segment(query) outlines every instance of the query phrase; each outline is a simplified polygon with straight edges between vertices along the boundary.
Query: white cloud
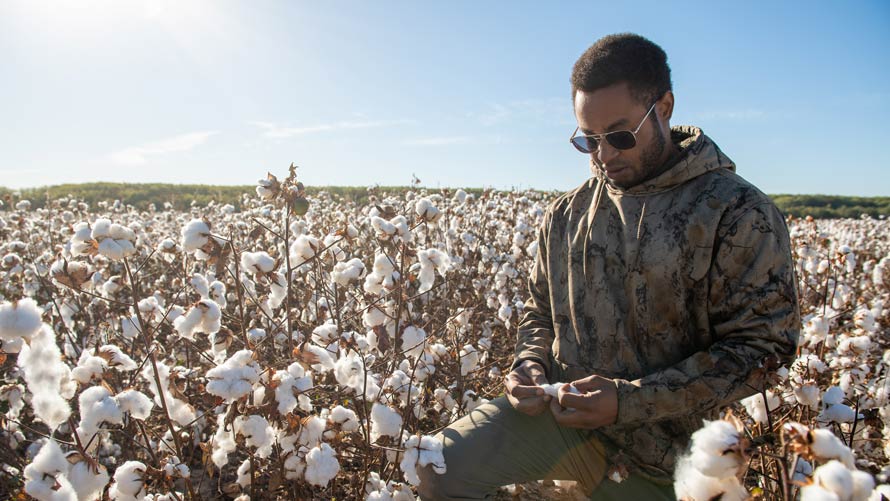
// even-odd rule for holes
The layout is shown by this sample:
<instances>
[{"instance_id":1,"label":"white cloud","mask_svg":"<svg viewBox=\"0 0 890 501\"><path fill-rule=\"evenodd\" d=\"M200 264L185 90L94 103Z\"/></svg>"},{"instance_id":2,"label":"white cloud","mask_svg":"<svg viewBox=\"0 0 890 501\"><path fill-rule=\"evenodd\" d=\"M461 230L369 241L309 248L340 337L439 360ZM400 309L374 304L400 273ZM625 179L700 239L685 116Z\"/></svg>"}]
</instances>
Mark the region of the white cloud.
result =
<instances>
[{"instance_id":1,"label":"white cloud","mask_svg":"<svg viewBox=\"0 0 890 501\"><path fill-rule=\"evenodd\" d=\"M178 152L188 151L206 142L208 138L218 133L218 131L202 131L198 132L187 133L139 146L131 147L114 152L107 156L115 163L130 165L139 165L147 163L148 157L152 156Z\"/></svg>"},{"instance_id":2,"label":"white cloud","mask_svg":"<svg viewBox=\"0 0 890 501\"><path fill-rule=\"evenodd\" d=\"M556 125L571 124L573 120L573 112L571 99L551 97L549 98L535 98L513 101L506 103L495 103L489 104L488 109L478 112L470 112L468 116L479 121L483 126L492 126L500 124L506 121L519 121L533 123L544 123L550 125Z\"/></svg>"},{"instance_id":3,"label":"white cloud","mask_svg":"<svg viewBox=\"0 0 890 501\"><path fill-rule=\"evenodd\" d=\"M342 121L334 123L302 127L288 127L269 122L259 121L248 122L263 129L266 137L278 139L293 137L311 133L340 130L372 128L386 127L416 123L412 120L399 119L397 120L357 121Z\"/></svg>"}]
</instances>

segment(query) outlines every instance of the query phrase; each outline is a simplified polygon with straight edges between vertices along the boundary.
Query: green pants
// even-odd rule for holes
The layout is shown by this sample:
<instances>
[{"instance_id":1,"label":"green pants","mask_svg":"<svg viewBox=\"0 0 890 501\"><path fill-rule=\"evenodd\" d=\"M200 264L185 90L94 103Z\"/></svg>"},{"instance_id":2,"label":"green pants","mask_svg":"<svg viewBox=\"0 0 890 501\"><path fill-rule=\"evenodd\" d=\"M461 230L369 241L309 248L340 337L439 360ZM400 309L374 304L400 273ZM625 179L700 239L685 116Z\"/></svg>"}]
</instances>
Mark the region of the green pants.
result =
<instances>
[{"instance_id":1,"label":"green pants","mask_svg":"<svg viewBox=\"0 0 890 501\"><path fill-rule=\"evenodd\" d=\"M663 500L674 499L673 486L656 484L642 477L633 475L620 484L604 478L607 465L603 446L589 431L567 428L557 425L550 412L546 411L538 416L529 416L514 410L505 397L500 397L480 407L442 431L439 436L443 441L447 472L439 476L426 467L420 472L421 484L418 489L422 500L458 500L483 499L494 494L500 486L545 479L578 481L593 500L632 499Z\"/></svg>"}]
</instances>

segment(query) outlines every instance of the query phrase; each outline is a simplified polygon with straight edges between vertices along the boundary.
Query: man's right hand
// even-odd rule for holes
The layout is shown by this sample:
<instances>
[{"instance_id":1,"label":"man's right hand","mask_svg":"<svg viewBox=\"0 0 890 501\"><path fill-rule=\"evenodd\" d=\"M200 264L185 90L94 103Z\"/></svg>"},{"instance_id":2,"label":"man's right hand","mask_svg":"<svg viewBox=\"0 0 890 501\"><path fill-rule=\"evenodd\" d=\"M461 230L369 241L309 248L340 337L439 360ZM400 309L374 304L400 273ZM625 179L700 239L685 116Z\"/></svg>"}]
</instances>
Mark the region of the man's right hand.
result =
<instances>
[{"instance_id":1,"label":"man's right hand","mask_svg":"<svg viewBox=\"0 0 890 501\"><path fill-rule=\"evenodd\" d=\"M531 360L525 360L505 377L506 395L511 404L516 410L532 416L540 414L546 410L551 397L545 394L544 390L539 386L548 383L543 366L539 363Z\"/></svg>"}]
</instances>

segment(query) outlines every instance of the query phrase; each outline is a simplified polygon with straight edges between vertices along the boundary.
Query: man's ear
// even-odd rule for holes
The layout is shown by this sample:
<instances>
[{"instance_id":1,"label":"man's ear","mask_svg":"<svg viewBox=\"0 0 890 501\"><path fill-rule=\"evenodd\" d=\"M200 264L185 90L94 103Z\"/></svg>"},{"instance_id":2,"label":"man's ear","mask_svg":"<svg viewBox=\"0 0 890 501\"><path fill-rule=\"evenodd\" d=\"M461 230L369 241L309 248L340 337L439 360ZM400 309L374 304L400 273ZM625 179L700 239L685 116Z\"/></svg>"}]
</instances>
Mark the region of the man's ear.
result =
<instances>
[{"instance_id":1,"label":"man's ear","mask_svg":"<svg viewBox=\"0 0 890 501\"><path fill-rule=\"evenodd\" d=\"M655 111L658 113L660 121L666 123L671 120L674 104L674 95L672 91L668 90L657 102Z\"/></svg>"}]
</instances>

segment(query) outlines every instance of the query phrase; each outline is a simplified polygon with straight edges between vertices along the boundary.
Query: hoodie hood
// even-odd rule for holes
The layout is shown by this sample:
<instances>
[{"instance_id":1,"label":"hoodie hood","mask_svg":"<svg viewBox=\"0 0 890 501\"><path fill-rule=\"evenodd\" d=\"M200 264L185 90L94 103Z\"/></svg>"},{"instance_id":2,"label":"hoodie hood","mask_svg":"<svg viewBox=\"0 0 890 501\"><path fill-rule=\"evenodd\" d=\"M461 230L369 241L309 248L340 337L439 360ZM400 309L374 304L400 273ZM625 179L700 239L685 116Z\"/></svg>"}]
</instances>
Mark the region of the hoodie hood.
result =
<instances>
[{"instance_id":1,"label":"hoodie hood","mask_svg":"<svg viewBox=\"0 0 890 501\"><path fill-rule=\"evenodd\" d=\"M680 148L681 153L674 165L656 177L643 182L630 188L625 189L615 186L601 170L597 169L596 175L603 183L610 192L631 195L648 195L672 189L692 179L712 171L723 169L735 172L735 165L701 129L695 126L679 125L671 127L671 141Z\"/></svg>"}]
</instances>

